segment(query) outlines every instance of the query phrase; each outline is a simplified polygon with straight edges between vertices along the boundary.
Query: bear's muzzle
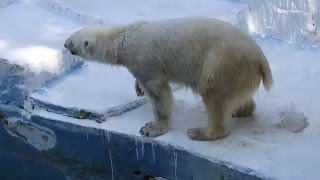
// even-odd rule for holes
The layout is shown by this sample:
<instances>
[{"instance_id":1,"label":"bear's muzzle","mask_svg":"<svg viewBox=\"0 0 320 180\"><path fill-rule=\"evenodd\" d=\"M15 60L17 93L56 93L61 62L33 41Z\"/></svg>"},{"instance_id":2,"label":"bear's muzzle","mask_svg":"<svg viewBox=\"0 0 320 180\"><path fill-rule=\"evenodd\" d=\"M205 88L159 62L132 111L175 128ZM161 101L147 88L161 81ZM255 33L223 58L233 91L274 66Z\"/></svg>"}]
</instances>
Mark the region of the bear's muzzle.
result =
<instances>
[{"instance_id":1,"label":"bear's muzzle","mask_svg":"<svg viewBox=\"0 0 320 180\"><path fill-rule=\"evenodd\" d=\"M67 39L64 45L64 47L70 51L72 55L76 55L76 50L73 43L71 39L69 39L71 38Z\"/></svg>"}]
</instances>

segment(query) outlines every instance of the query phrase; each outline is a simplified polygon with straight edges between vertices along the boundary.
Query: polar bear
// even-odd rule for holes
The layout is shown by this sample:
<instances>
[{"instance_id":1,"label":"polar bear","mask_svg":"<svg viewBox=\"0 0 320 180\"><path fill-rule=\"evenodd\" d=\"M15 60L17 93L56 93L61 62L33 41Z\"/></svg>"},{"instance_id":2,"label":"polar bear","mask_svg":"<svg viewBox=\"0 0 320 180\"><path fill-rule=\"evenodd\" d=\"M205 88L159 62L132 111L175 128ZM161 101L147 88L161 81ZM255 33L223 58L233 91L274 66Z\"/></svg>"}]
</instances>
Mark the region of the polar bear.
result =
<instances>
[{"instance_id":1,"label":"polar bear","mask_svg":"<svg viewBox=\"0 0 320 180\"><path fill-rule=\"evenodd\" d=\"M233 113L246 116L252 114L255 104L252 97L262 80L267 91L272 85L273 81L272 74L267 59L258 45L247 35L231 24L216 19L200 17L191 17L149 22L142 21L127 25L110 28L105 26L96 26L83 28L70 36L65 43L65 47L73 54L88 60L114 65L126 67L137 80L144 91L151 103L155 120L145 124L139 132L146 137L156 137L168 132L173 98L169 83L175 83L182 84L201 96L206 108L209 125L188 130L188 135L191 140L208 141L225 137L229 134L227 123Z\"/></svg>"}]
</instances>

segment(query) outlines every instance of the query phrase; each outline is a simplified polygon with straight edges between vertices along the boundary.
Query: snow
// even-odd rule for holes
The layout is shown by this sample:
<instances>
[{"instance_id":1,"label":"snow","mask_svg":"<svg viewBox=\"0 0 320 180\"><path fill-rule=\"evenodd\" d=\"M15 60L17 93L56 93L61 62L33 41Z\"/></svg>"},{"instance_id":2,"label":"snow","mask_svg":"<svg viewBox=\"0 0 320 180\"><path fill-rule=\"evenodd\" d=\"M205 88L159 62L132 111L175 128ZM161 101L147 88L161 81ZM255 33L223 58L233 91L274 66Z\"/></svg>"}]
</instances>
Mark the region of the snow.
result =
<instances>
[{"instance_id":1,"label":"snow","mask_svg":"<svg viewBox=\"0 0 320 180\"><path fill-rule=\"evenodd\" d=\"M22 71L16 72L23 83L19 82L21 87L21 91L31 92L34 89L39 87L49 80L50 80L80 66L83 63L77 58L71 56L69 52L63 50L63 44L67 36L80 27L80 25L65 18L60 17L42 9L30 4L15 3L7 7L0 9L0 20L1 24L0 39L0 57L7 60L13 66L18 65ZM10 96L17 96L17 94L13 94Z\"/></svg>"},{"instance_id":2,"label":"snow","mask_svg":"<svg viewBox=\"0 0 320 180\"><path fill-rule=\"evenodd\" d=\"M102 112L117 105L125 104L133 101L137 99L136 93L134 87L135 80L131 74L126 69L108 66L103 64L93 63L87 63L85 67L68 75L62 79L54 82L32 94L31 97L35 99L64 107L77 107L81 109L93 110L97 112Z\"/></svg>"},{"instance_id":3,"label":"snow","mask_svg":"<svg viewBox=\"0 0 320 180\"><path fill-rule=\"evenodd\" d=\"M209 0L197 0L196 4L193 0L139 0L135 1L129 0L122 0L120 4L118 1L111 1L107 2L104 0L90 0L92 1L84 0L43 0L50 4L50 3L58 4L62 7L69 7L68 11L74 11L80 14L92 16L98 19L103 19L105 22L117 24L124 24L143 19L146 20L158 20L177 17L194 16L201 16L218 17L227 21L236 21L236 15L239 11L239 9L245 8L245 4L239 2L235 2L222 0L216 0L213 2ZM23 0L26 1L34 1L38 2L38 0Z\"/></svg>"},{"instance_id":4,"label":"snow","mask_svg":"<svg viewBox=\"0 0 320 180\"><path fill-rule=\"evenodd\" d=\"M63 43L69 34L80 28L80 25L61 17L55 15L33 5L18 3L9 6L0 10L1 15L0 18L1 25L0 38L0 57L7 59L12 62L21 65L29 67L31 71L38 73L45 71L52 73L58 73L61 63L59 57L63 48ZM9 18L12 21L8 21Z\"/></svg>"},{"instance_id":5,"label":"snow","mask_svg":"<svg viewBox=\"0 0 320 180\"><path fill-rule=\"evenodd\" d=\"M210 142L200 142L188 140L186 133L188 129L207 125L206 114L200 98L196 97L189 91L181 89L174 93L175 101L170 131L164 135L154 139L160 143L173 145L182 148L209 159L223 161L250 168L269 177L279 179L316 179L320 176L318 166L320 162L319 149L320 121L318 121L318 110L320 106L320 83L320 61L316 58L320 56L320 48L304 49L298 46L270 39L256 39L269 60L274 79L274 86L270 92L265 92L262 87L254 96L258 107L253 117L245 118L233 118L231 125L231 134L223 139ZM57 16L31 4L15 4L0 10L0 20L5 26L11 28L0 31L0 57L6 57L17 63L28 64L36 71L41 71L45 69L55 71L54 64L46 67L47 63L32 64L37 57L50 59L51 52L59 52L65 38L73 31L82 26L61 16ZM134 79L125 69L87 62L86 66L48 85L30 96L40 100L67 107L75 107L97 111L102 111L108 108L137 99L134 89ZM101 18L112 23L125 23L140 19L154 20L185 16L200 15L220 18L235 23L238 13L245 8L244 4L237 1L215 1L203 0L195 2L190 0L162 1L158 0L146 1L124 1L120 3L114 1L110 5L101 0L90 1L80 0L56 0L61 6L70 7L79 12ZM139 108L109 119L105 122L99 124L90 120L80 120L38 109L34 109L33 113L51 119L128 134L145 141L138 133L141 127L146 123L153 120L152 108L149 103ZM21 19L14 25L5 19ZM25 30L30 28L30 19L32 25L38 29L31 30L32 34ZM110 134L106 135L109 143ZM48 55L41 55L41 51ZM257 26L252 26L252 31ZM266 13L266 17L272 16ZM112 158L110 153L110 159L112 164Z\"/></svg>"}]
</instances>

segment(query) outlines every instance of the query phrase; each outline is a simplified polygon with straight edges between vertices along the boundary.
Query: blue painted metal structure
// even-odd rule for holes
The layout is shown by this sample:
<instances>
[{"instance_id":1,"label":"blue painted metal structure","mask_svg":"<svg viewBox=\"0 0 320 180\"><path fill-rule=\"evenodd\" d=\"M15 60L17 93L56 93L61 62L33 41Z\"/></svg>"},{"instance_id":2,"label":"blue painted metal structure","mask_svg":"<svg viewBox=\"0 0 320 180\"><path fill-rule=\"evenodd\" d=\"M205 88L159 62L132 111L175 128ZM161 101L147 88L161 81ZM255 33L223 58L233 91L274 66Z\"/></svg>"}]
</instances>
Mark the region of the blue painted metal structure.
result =
<instances>
[{"instance_id":1,"label":"blue painted metal structure","mask_svg":"<svg viewBox=\"0 0 320 180\"><path fill-rule=\"evenodd\" d=\"M152 179L157 176L163 177L169 179L179 179L183 180L194 179L198 180L227 179L264 179L253 170L240 168L232 165L206 159L183 150L171 146L163 145L151 140L144 140L139 137L134 137L123 134L98 129L79 126L69 123L61 122L30 114L22 113L23 110L7 106L0 106L1 113L0 128L0 179L19 177L30 177L33 179L118 179ZM7 127L9 118L23 118L22 123L27 123L30 130L30 125L40 127L45 131L53 132L56 139L56 143L54 147L48 150L41 151L26 143L28 139L21 134L15 137L9 134L15 133L19 134L19 131L10 131ZM18 165L19 169L13 168ZM39 173L32 175L31 172Z\"/></svg>"}]
</instances>

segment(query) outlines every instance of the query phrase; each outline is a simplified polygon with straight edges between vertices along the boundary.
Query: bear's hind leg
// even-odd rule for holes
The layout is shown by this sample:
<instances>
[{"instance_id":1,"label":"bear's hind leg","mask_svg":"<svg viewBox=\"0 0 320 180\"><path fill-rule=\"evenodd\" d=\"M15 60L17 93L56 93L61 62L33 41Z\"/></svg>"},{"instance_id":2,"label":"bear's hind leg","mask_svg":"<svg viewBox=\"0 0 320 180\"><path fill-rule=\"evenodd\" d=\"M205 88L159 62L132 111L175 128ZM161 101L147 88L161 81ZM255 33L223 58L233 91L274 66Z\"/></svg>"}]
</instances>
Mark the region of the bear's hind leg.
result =
<instances>
[{"instance_id":1,"label":"bear's hind leg","mask_svg":"<svg viewBox=\"0 0 320 180\"><path fill-rule=\"evenodd\" d=\"M188 135L190 139L194 140L203 141L207 141L216 140L224 137L228 135L229 133L227 129L226 124L227 119L230 114L223 104L226 103L222 100L219 100L215 101L211 98L206 97L202 96L207 111L208 117L208 125L207 127L203 127L195 128L188 130Z\"/></svg>"},{"instance_id":2,"label":"bear's hind leg","mask_svg":"<svg viewBox=\"0 0 320 180\"><path fill-rule=\"evenodd\" d=\"M242 105L233 113L233 117L244 117L251 116L253 113L256 107L255 101L251 98L248 102L245 103L247 104Z\"/></svg>"}]
</instances>

